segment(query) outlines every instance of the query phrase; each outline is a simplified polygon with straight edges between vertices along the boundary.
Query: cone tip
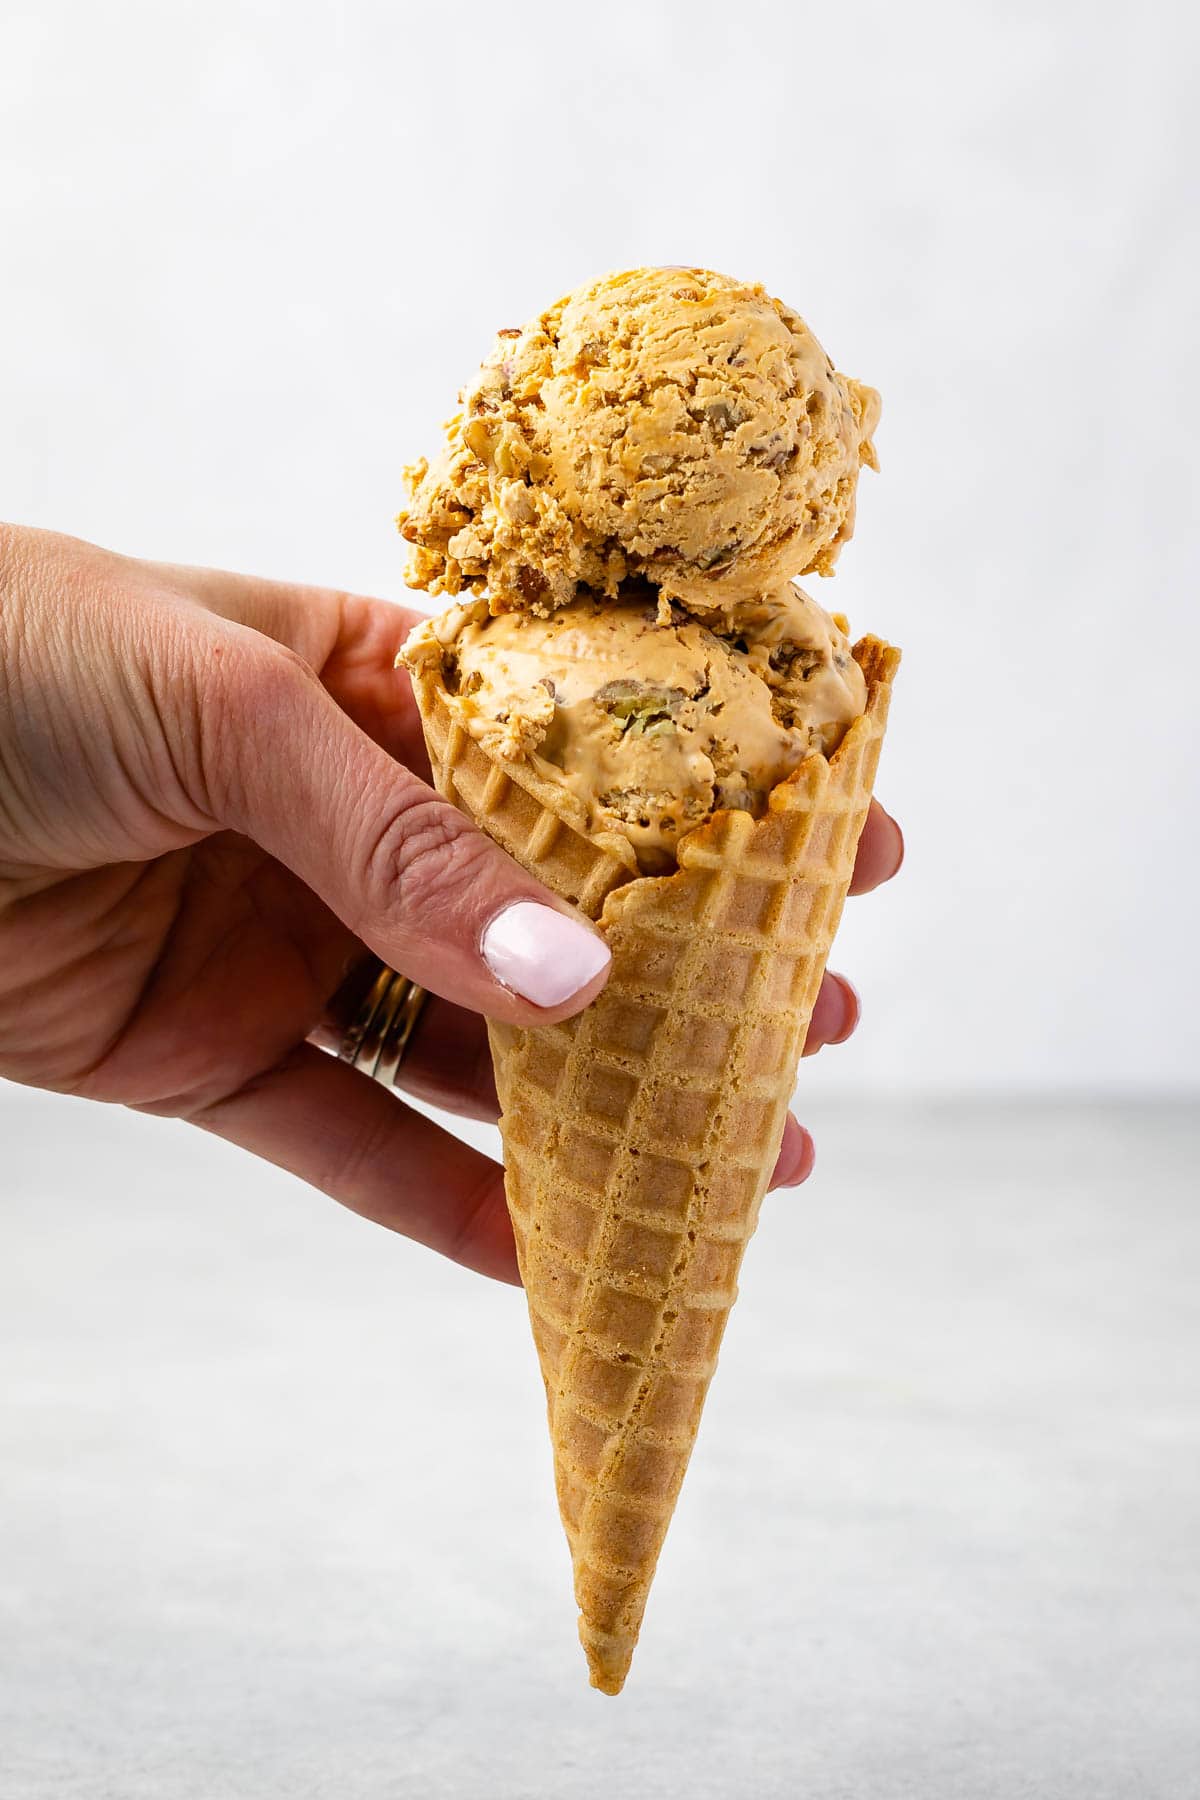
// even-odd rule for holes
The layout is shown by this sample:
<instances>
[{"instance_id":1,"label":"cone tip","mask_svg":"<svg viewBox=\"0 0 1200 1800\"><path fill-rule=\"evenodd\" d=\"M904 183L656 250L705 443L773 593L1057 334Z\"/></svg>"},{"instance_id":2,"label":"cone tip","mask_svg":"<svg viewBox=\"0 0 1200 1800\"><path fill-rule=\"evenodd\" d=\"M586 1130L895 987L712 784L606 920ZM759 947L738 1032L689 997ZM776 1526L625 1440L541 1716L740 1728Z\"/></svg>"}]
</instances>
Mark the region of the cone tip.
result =
<instances>
[{"instance_id":1,"label":"cone tip","mask_svg":"<svg viewBox=\"0 0 1200 1800\"><path fill-rule=\"evenodd\" d=\"M582 1619L580 1625L580 1637L588 1661L590 1686L607 1695L614 1696L621 1694L631 1664L633 1644L614 1646L610 1639L600 1645L587 1641Z\"/></svg>"},{"instance_id":2,"label":"cone tip","mask_svg":"<svg viewBox=\"0 0 1200 1800\"><path fill-rule=\"evenodd\" d=\"M622 1692L626 1671L617 1672L603 1667L595 1660L589 1656L590 1685L595 1689L609 1696L617 1696Z\"/></svg>"}]
</instances>

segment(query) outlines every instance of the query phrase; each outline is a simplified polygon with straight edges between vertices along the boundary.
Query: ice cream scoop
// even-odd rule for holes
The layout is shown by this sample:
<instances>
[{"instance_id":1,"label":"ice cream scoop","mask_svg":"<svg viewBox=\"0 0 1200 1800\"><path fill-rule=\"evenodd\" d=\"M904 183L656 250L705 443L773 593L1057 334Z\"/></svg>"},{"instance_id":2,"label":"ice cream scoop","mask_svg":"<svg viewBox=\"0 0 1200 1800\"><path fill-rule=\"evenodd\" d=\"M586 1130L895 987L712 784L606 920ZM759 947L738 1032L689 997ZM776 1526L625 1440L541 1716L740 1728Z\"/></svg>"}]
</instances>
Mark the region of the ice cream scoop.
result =
<instances>
[{"instance_id":1,"label":"ice cream scoop","mask_svg":"<svg viewBox=\"0 0 1200 1800\"><path fill-rule=\"evenodd\" d=\"M702 610L770 592L790 576L831 571L841 544L852 534L858 468L874 462L871 434L879 416L876 391L840 374L799 315L761 287L698 268L650 268L611 275L573 292L523 328L503 332L448 425L441 455L408 471L412 503L400 516L401 532L416 549L408 573L412 585L450 594L487 589L493 610L521 609L548 614L584 589L613 598L631 575L648 579L668 602Z\"/></svg>"},{"instance_id":2,"label":"ice cream scoop","mask_svg":"<svg viewBox=\"0 0 1200 1800\"><path fill-rule=\"evenodd\" d=\"M742 607L721 631L711 630L677 608L666 622L652 590L609 603L595 598L578 599L547 617L513 612L492 616L483 602L465 611L444 656L452 708L465 727L487 750L507 761L536 756L540 771L565 784L584 804L592 830L618 832L630 841L642 870L656 874L673 866L678 838L723 808L762 816L770 791L814 749L829 755L866 702L863 675L839 626L800 589L787 585L768 598Z\"/></svg>"}]
</instances>

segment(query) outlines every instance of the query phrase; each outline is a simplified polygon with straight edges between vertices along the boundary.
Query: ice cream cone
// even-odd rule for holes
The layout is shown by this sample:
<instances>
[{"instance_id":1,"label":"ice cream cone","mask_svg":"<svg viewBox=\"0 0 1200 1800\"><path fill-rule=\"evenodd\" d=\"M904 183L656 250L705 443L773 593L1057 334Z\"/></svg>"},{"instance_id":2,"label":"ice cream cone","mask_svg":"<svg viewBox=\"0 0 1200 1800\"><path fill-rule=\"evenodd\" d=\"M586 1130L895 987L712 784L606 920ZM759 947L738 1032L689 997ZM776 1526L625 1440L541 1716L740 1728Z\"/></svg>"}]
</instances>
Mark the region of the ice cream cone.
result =
<instances>
[{"instance_id":1,"label":"ice cream cone","mask_svg":"<svg viewBox=\"0 0 1200 1800\"><path fill-rule=\"evenodd\" d=\"M561 785L541 777L530 761L504 762L484 750L456 719L433 623L408 656L437 787L546 885L600 923L613 953L612 976L600 997L577 1018L541 1029L489 1025L501 1108L508 1200L546 1394L559 1504L573 1559L580 1634L595 1687L618 1694L628 1673L654 1571L692 1448L746 1247L777 1155L800 1056L866 818L899 652L868 636L853 651L867 678L868 704L830 759L814 754L772 792L765 817L727 810L680 841L677 872L643 878L625 839L588 833L582 812Z\"/></svg>"}]
</instances>

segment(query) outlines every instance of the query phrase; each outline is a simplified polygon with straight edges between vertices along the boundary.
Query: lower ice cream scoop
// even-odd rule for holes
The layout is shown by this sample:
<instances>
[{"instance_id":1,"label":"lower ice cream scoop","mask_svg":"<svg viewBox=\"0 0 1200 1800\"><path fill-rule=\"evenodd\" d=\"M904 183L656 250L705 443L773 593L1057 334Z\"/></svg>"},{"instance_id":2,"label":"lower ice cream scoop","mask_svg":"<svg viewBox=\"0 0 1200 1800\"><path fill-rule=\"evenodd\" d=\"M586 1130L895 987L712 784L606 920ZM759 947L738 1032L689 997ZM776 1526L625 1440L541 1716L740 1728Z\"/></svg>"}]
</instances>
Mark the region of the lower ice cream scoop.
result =
<instances>
[{"instance_id":1,"label":"lower ice cream scoop","mask_svg":"<svg viewBox=\"0 0 1200 1800\"><path fill-rule=\"evenodd\" d=\"M838 624L799 589L788 583L769 596L723 612L711 628L676 609L666 621L656 594L647 588L617 602L580 598L545 619L521 612L488 616L485 606L471 609L448 651L448 683L462 724L487 750L508 760L536 757L540 771L564 782L587 808L591 829L617 831L629 839L644 873L661 873L674 866L678 838L724 808L764 813L770 791L813 750L832 754L848 725L865 709L864 677Z\"/></svg>"}]
</instances>

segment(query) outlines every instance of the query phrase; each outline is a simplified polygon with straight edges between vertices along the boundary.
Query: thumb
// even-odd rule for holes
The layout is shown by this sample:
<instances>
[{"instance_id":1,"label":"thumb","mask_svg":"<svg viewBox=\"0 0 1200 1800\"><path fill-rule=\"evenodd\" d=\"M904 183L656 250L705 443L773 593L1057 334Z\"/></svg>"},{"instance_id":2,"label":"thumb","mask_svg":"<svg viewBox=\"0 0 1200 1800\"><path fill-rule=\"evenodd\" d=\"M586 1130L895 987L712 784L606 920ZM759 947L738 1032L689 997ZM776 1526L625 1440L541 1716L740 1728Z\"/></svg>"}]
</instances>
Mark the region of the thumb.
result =
<instances>
[{"instance_id":1,"label":"thumb","mask_svg":"<svg viewBox=\"0 0 1200 1800\"><path fill-rule=\"evenodd\" d=\"M248 836L298 875L360 939L389 964L439 994L493 1018L519 1024L546 1023L572 1015L593 999L607 978L611 958L603 939L593 926L533 879L452 806L358 729L299 655L256 636L219 660L216 680L206 683L202 712L209 808L220 824Z\"/></svg>"}]
</instances>

